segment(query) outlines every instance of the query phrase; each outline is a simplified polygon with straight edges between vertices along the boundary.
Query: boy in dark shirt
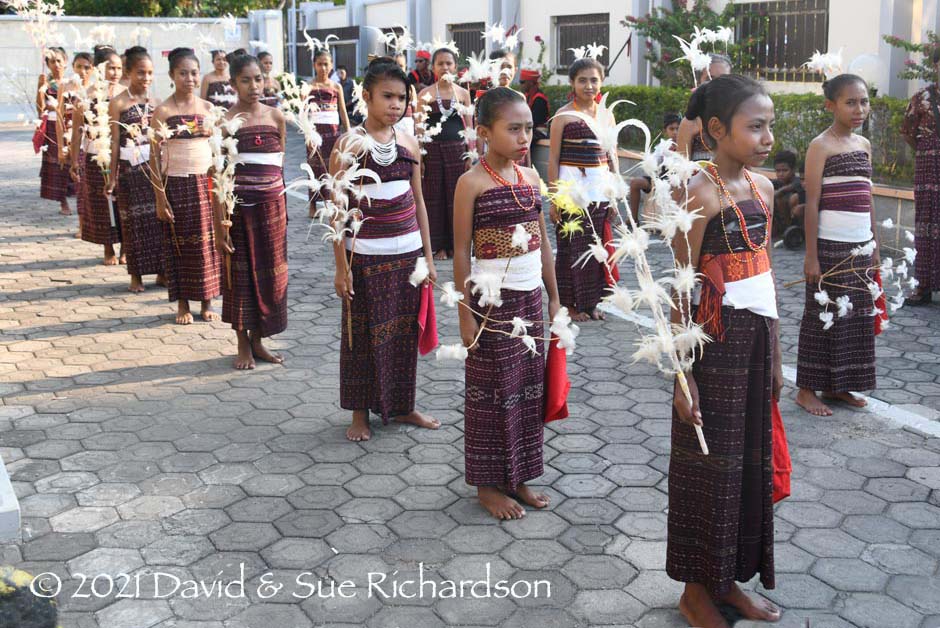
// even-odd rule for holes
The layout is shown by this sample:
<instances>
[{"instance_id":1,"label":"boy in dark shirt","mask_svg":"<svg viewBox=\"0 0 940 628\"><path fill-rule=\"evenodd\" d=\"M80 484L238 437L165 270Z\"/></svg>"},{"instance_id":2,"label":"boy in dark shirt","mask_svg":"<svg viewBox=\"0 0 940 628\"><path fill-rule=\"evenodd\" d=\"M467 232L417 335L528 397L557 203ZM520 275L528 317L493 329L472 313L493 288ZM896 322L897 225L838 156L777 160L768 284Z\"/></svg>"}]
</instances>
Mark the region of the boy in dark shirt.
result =
<instances>
[{"instance_id":1,"label":"boy in dark shirt","mask_svg":"<svg viewBox=\"0 0 940 628\"><path fill-rule=\"evenodd\" d=\"M773 236L779 236L792 224L794 220L801 217L806 194L796 170L797 162L797 156L795 152L788 150L780 150L774 157L774 168L776 177L773 182L775 193L773 231Z\"/></svg>"}]
</instances>

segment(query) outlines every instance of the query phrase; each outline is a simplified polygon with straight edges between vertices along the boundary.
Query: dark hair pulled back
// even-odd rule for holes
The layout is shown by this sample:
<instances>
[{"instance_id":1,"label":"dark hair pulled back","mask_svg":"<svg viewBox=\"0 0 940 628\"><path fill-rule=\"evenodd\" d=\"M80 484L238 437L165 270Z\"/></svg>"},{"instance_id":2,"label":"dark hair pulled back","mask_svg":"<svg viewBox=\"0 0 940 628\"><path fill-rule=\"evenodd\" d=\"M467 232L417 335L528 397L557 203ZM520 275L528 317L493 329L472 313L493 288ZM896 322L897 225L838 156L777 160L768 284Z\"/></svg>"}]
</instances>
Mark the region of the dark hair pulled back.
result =
<instances>
[{"instance_id":1,"label":"dark hair pulled back","mask_svg":"<svg viewBox=\"0 0 940 628\"><path fill-rule=\"evenodd\" d=\"M200 64L194 50L192 48L184 47L176 47L168 55L169 66L170 72L174 71L179 64L184 60L189 59L194 61L198 68Z\"/></svg>"},{"instance_id":2,"label":"dark hair pulled back","mask_svg":"<svg viewBox=\"0 0 940 628\"><path fill-rule=\"evenodd\" d=\"M715 140L709 135L708 124L712 118L717 118L726 128L730 127L732 119L742 104L754 96L766 95L765 89L755 80L745 76L733 74L727 74L719 77L699 86L690 97L685 115L689 120L701 119L702 124L703 138L714 149Z\"/></svg>"},{"instance_id":3,"label":"dark hair pulled back","mask_svg":"<svg viewBox=\"0 0 940 628\"><path fill-rule=\"evenodd\" d=\"M843 89L856 82L862 84L868 91L868 86L865 80L859 76L854 74L844 73L822 82L822 87L824 95L827 100L833 101L837 100Z\"/></svg>"},{"instance_id":4,"label":"dark hair pulled back","mask_svg":"<svg viewBox=\"0 0 940 628\"><path fill-rule=\"evenodd\" d=\"M521 94L510 88L506 87L496 87L488 90L477 99L475 105L475 113L478 125L487 126L492 126L494 122L498 119L500 111L506 106L515 103L526 103L525 99Z\"/></svg>"}]
</instances>

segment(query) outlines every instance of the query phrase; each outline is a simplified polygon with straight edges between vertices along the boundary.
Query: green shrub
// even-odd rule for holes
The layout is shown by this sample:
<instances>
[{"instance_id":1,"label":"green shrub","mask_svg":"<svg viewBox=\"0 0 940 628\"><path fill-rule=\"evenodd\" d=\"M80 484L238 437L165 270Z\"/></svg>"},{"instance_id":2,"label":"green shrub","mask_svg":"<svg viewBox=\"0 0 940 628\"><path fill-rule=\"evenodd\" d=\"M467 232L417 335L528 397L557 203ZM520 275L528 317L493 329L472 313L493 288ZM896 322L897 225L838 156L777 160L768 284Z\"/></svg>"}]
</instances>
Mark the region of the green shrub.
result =
<instances>
[{"instance_id":1,"label":"green shrub","mask_svg":"<svg viewBox=\"0 0 940 628\"><path fill-rule=\"evenodd\" d=\"M872 115L861 132L872 141L874 177L877 182L900 187L912 185L914 166L913 155L899 133L908 101L890 97L879 97L872 100ZM825 130L831 122L831 115L824 110L824 100L821 94L770 94L775 106L775 151L786 148L796 151L802 160L810 141ZM622 105L616 110L618 120L634 117L643 120L655 136L660 132L664 112L684 113L690 90L679 88L636 86L611 86L603 91L609 92L608 103L623 99L633 102L636 106ZM553 112L568 101L569 86L547 86L543 89L552 104ZM642 148L642 134L635 130L626 129L621 137L621 145L630 148Z\"/></svg>"}]
</instances>

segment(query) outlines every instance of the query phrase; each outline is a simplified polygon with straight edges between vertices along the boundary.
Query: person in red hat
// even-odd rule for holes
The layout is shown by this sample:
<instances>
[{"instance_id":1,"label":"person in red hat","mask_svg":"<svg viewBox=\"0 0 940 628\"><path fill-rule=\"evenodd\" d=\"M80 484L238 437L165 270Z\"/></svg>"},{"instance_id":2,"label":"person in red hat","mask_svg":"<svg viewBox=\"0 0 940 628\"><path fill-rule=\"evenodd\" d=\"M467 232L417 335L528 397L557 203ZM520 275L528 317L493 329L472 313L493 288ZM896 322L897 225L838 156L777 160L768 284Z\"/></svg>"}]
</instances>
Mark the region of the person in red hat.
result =
<instances>
[{"instance_id":1,"label":"person in red hat","mask_svg":"<svg viewBox=\"0 0 940 628\"><path fill-rule=\"evenodd\" d=\"M548 138L548 121L550 117L550 103L547 97L540 89L541 72L537 69L523 67L520 73L520 82L529 107L532 113L534 127L530 155L536 143L540 140Z\"/></svg>"},{"instance_id":2,"label":"person in red hat","mask_svg":"<svg viewBox=\"0 0 940 628\"><path fill-rule=\"evenodd\" d=\"M434 84L435 80L433 74L429 68L431 56L430 51L424 50L420 50L416 52L415 67L408 75L408 80L409 86L414 87L415 91L419 92L426 87Z\"/></svg>"}]
</instances>

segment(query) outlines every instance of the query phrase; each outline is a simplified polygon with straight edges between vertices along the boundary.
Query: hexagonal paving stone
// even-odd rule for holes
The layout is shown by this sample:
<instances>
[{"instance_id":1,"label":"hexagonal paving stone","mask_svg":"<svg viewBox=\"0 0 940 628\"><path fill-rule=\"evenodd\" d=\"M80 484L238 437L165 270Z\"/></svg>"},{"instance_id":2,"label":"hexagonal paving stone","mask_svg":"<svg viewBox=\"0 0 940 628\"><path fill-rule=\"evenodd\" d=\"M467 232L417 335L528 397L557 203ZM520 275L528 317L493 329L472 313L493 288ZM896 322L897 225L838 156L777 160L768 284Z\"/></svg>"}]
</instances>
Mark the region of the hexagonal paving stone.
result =
<instances>
[{"instance_id":1,"label":"hexagonal paving stone","mask_svg":"<svg viewBox=\"0 0 940 628\"><path fill-rule=\"evenodd\" d=\"M625 487L619 488L609 495L608 499L627 512L663 512L667 506L667 495L653 487Z\"/></svg>"},{"instance_id":2,"label":"hexagonal paving stone","mask_svg":"<svg viewBox=\"0 0 940 628\"><path fill-rule=\"evenodd\" d=\"M800 527L810 527L814 528L837 527L842 519L842 515L833 509L821 504L810 502L784 502L776 510L776 515Z\"/></svg>"},{"instance_id":3,"label":"hexagonal paving stone","mask_svg":"<svg viewBox=\"0 0 940 628\"><path fill-rule=\"evenodd\" d=\"M503 530L489 526L460 526L444 537L445 542L455 551L459 553L478 553L496 554L512 541L512 537Z\"/></svg>"},{"instance_id":4,"label":"hexagonal paving stone","mask_svg":"<svg viewBox=\"0 0 940 628\"><path fill-rule=\"evenodd\" d=\"M87 553L68 561L68 567L71 574L81 573L93 578L98 575L106 574L116 579L119 574L130 574L143 565L144 561L139 551L129 549L107 548L97 548Z\"/></svg>"},{"instance_id":5,"label":"hexagonal paving stone","mask_svg":"<svg viewBox=\"0 0 940 628\"><path fill-rule=\"evenodd\" d=\"M163 526L167 533L173 535L207 535L231 522L231 520L224 511L213 509L188 509L179 512L164 520Z\"/></svg>"},{"instance_id":6,"label":"hexagonal paving stone","mask_svg":"<svg viewBox=\"0 0 940 628\"><path fill-rule=\"evenodd\" d=\"M774 549L774 561L775 571L783 573L790 572L803 573L807 572L816 559L816 557L790 543L776 543ZM838 559L825 559L828 560L840 560Z\"/></svg>"},{"instance_id":7,"label":"hexagonal paving stone","mask_svg":"<svg viewBox=\"0 0 940 628\"><path fill-rule=\"evenodd\" d=\"M346 483L344 487L350 494L356 497L385 497L396 494L406 488L407 484L401 479L394 475L361 475Z\"/></svg>"},{"instance_id":8,"label":"hexagonal paving stone","mask_svg":"<svg viewBox=\"0 0 940 628\"><path fill-rule=\"evenodd\" d=\"M187 566L213 553L213 546L204 536L192 536L179 535L164 537L144 547L141 552L148 565L166 565Z\"/></svg>"},{"instance_id":9,"label":"hexagonal paving stone","mask_svg":"<svg viewBox=\"0 0 940 628\"><path fill-rule=\"evenodd\" d=\"M216 548L222 551L256 551L267 546L280 537L277 531L270 523L239 523L231 524L209 535L209 537Z\"/></svg>"},{"instance_id":10,"label":"hexagonal paving stone","mask_svg":"<svg viewBox=\"0 0 940 628\"><path fill-rule=\"evenodd\" d=\"M597 452L599 456L615 464L641 465L649 463L653 459L654 454L644 447L640 445L626 444L611 444L604 447Z\"/></svg>"},{"instance_id":11,"label":"hexagonal paving stone","mask_svg":"<svg viewBox=\"0 0 940 628\"><path fill-rule=\"evenodd\" d=\"M664 475L655 469L645 464L625 464L609 466L604 472L604 476L616 483L617 485L625 487L632 486L655 486L663 479Z\"/></svg>"},{"instance_id":12,"label":"hexagonal paving stone","mask_svg":"<svg viewBox=\"0 0 940 628\"><path fill-rule=\"evenodd\" d=\"M836 596L836 591L826 584L811 576L804 574L789 574L784 578L780 578L776 583L776 588L772 590L763 590L762 594L784 607L795 607L809 609L828 609Z\"/></svg>"},{"instance_id":13,"label":"hexagonal paving stone","mask_svg":"<svg viewBox=\"0 0 940 628\"><path fill-rule=\"evenodd\" d=\"M102 547L116 547L138 549L150 544L162 536L164 532L160 523L156 521L120 521L97 532L95 536Z\"/></svg>"},{"instance_id":14,"label":"hexagonal paving stone","mask_svg":"<svg viewBox=\"0 0 940 628\"><path fill-rule=\"evenodd\" d=\"M347 523L386 523L402 512L402 508L392 500L380 498L360 498L348 502L336 509L336 513Z\"/></svg>"},{"instance_id":15,"label":"hexagonal paving stone","mask_svg":"<svg viewBox=\"0 0 940 628\"><path fill-rule=\"evenodd\" d=\"M379 552L392 543L396 538L393 532L383 525L355 524L347 524L329 534L326 538L327 543L334 549L340 553L366 553Z\"/></svg>"},{"instance_id":16,"label":"hexagonal paving stone","mask_svg":"<svg viewBox=\"0 0 940 628\"><path fill-rule=\"evenodd\" d=\"M612 482L601 476L584 474L570 474L563 476L553 484L554 488L568 497L580 497L584 498L597 497L605 497L613 491L615 486Z\"/></svg>"},{"instance_id":17,"label":"hexagonal paving stone","mask_svg":"<svg viewBox=\"0 0 940 628\"><path fill-rule=\"evenodd\" d=\"M622 511L618 506L605 499L574 498L567 499L554 510L555 514L565 519L571 524L577 525L598 524L612 524L622 515Z\"/></svg>"},{"instance_id":18,"label":"hexagonal paving stone","mask_svg":"<svg viewBox=\"0 0 940 628\"><path fill-rule=\"evenodd\" d=\"M862 491L827 491L822 498L822 503L845 515L856 514L878 514L884 511L887 506L887 502L869 493Z\"/></svg>"},{"instance_id":19,"label":"hexagonal paving stone","mask_svg":"<svg viewBox=\"0 0 940 628\"><path fill-rule=\"evenodd\" d=\"M367 623L368 628L400 628L404 626L411 626L425 628L445 628L445 624L430 608L410 607L396 607L386 606L379 610Z\"/></svg>"},{"instance_id":20,"label":"hexagonal paving stone","mask_svg":"<svg viewBox=\"0 0 940 628\"><path fill-rule=\"evenodd\" d=\"M516 540L501 552L501 556L511 564L518 568L530 570L538 570L562 567L572 556L572 552L554 540Z\"/></svg>"},{"instance_id":21,"label":"hexagonal paving stone","mask_svg":"<svg viewBox=\"0 0 940 628\"><path fill-rule=\"evenodd\" d=\"M940 578L927 578L916 576L894 576L889 583L887 589L888 594L909 608L921 613L930 615L935 614L940 614Z\"/></svg>"},{"instance_id":22,"label":"hexagonal paving stone","mask_svg":"<svg viewBox=\"0 0 940 628\"><path fill-rule=\"evenodd\" d=\"M173 616L167 601L163 600L143 600L123 599L97 612L96 617L98 624L101 628L122 628L130 626L137 628L148 628Z\"/></svg>"},{"instance_id":23,"label":"hexagonal paving stone","mask_svg":"<svg viewBox=\"0 0 940 628\"><path fill-rule=\"evenodd\" d=\"M583 590L578 593L575 600L570 609L573 615L590 625L631 623L638 619L646 610L643 604L625 592L616 590Z\"/></svg>"},{"instance_id":24,"label":"hexagonal paving stone","mask_svg":"<svg viewBox=\"0 0 940 628\"><path fill-rule=\"evenodd\" d=\"M936 571L938 564L937 559L915 548L905 545L870 545L862 555L862 559L877 567L881 571L889 574L910 575L918 575L929 576Z\"/></svg>"},{"instance_id":25,"label":"hexagonal paving stone","mask_svg":"<svg viewBox=\"0 0 940 628\"><path fill-rule=\"evenodd\" d=\"M458 496L445 486L411 486L398 493L393 499L401 506L408 510L442 510L457 500Z\"/></svg>"},{"instance_id":26,"label":"hexagonal paving stone","mask_svg":"<svg viewBox=\"0 0 940 628\"><path fill-rule=\"evenodd\" d=\"M810 573L840 591L877 592L882 590L888 581L888 575L867 563L857 559L819 559L814 565Z\"/></svg>"},{"instance_id":27,"label":"hexagonal paving stone","mask_svg":"<svg viewBox=\"0 0 940 628\"><path fill-rule=\"evenodd\" d=\"M353 498L343 487L327 486L320 487L310 486L306 486L286 496L289 503L296 508L301 509L329 509L336 508L342 504Z\"/></svg>"},{"instance_id":28,"label":"hexagonal paving stone","mask_svg":"<svg viewBox=\"0 0 940 628\"><path fill-rule=\"evenodd\" d=\"M865 547L865 543L841 530L837 529L799 529L793 537L792 542L801 548L818 557L839 558L856 558L860 556Z\"/></svg>"},{"instance_id":29,"label":"hexagonal paving stone","mask_svg":"<svg viewBox=\"0 0 940 628\"><path fill-rule=\"evenodd\" d=\"M283 538L261 551L261 555L271 568L277 568L311 570L324 561L334 555L326 543L319 539L289 538Z\"/></svg>"},{"instance_id":30,"label":"hexagonal paving stone","mask_svg":"<svg viewBox=\"0 0 940 628\"><path fill-rule=\"evenodd\" d=\"M351 464L319 464L313 465L300 474L300 478L310 486L329 485L341 486L356 476L358 471Z\"/></svg>"},{"instance_id":31,"label":"hexagonal paving stone","mask_svg":"<svg viewBox=\"0 0 940 628\"><path fill-rule=\"evenodd\" d=\"M469 617L476 625L495 626L500 625L510 617L517 607L509 599L474 599L470 597L463 597L454 599L441 599L436 602L435 607L437 612L449 626L465 623Z\"/></svg>"},{"instance_id":32,"label":"hexagonal paving stone","mask_svg":"<svg viewBox=\"0 0 940 628\"><path fill-rule=\"evenodd\" d=\"M112 507L122 504L140 495L141 491L137 485L129 483L101 483L84 490L76 494L76 498L81 506Z\"/></svg>"},{"instance_id":33,"label":"hexagonal paving stone","mask_svg":"<svg viewBox=\"0 0 940 628\"><path fill-rule=\"evenodd\" d=\"M118 520L118 515L114 508L108 507L78 507L53 516L49 522L53 530L65 533L88 532L94 532L114 523Z\"/></svg>"},{"instance_id":34,"label":"hexagonal paving stone","mask_svg":"<svg viewBox=\"0 0 940 628\"><path fill-rule=\"evenodd\" d=\"M906 476L909 479L930 489L940 489L940 468L934 467L915 467L908 470Z\"/></svg>"},{"instance_id":35,"label":"hexagonal paving stone","mask_svg":"<svg viewBox=\"0 0 940 628\"><path fill-rule=\"evenodd\" d=\"M845 531L854 536L869 543L905 543L910 534L910 529L891 519L882 515L854 515L846 517L842 527Z\"/></svg>"},{"instance_id":36,"label":"hexagonal paving stone","mask_svg":"<svg viewBox=\"0 0 940 628\"><path fill-rule=\"evenodd\" d=\"M387 525L397 535L402 538L442 538L457 526L456 522L445 513L437 511L406 511L398 515L389 521Z\"/></svg>"},{"instance_id":37,"label":"hexagonal paving stone","mask_svg":"<svg viewBox=\"0 0 940 628\"><path fill-rule=\"evenodd\" d=\"M885 595L866 593L856 593L847 597L840 612L841 616L859 626L875 628L906 628L919 625L922 619L920 615Z\"/></svg>"},{"instance_id":38,"label":"hexagonal paving stone","mask_svg":"<svg viewBox=\"0 0 940 628\"><path fill-rule=\"evenodd\" d=\"M665 571L650 570L641 572L624 590L648 607L657 608L670 608L675 607L684 589L684 585L669 578Z\"/></svg>"},{"instance_id":39,"label":"hexagonal paving stone","mask_svg":"<svg viewBox=\"0 0 940 628\"><path fill-rule=\"evenodd\" d=\"M274 604L255 604L228 620L227 624L241 628L268 628L272 626L285 627L307 627L308 619L299 607L294 605Z\"/></svg>"},{"instance_id":40,"label":"hexagonal paving stone","mask_svg":"<svg viewBox=\"0 0 940 628\"><path fill-rule=\"evenodd\" d=\"M877 478L869 481L865 486L866 491L888 502L924 502L930 492L928 488L904 478Z\"/></svg>"},{"instance_id":41,"label":"hexagonal paving stone","mask_svg":"<svg viewBox=\"0 0 940 628\"><path fill-rule=\"evenodd\" d=\"M626 586L636 577L638 572L622 559L613 556L595 555L577 556L570 561L562 568L562 572L576 584L580 589L620 589Z\"/></svg>"},{"instance_id":42,"label":"hexagonal paving stone","mask_svg":"<svg viewBox=\"0 0 940 628\"><path fill-rule=\"evenodd\" d=\"M118 513L125 519L133 519L154 520L168 517L185 508L182 502L178 497L168 496L140 496L118 507Z\"/></svg>"},{"instance_id":43,"label":"hexagonal paving stone","mask_svg":"<svg viewBox=\"0 0 940 628\"><path fill-rule=\"evenodd\" d=\"M420 486L446 485L461 475L449 465L441 464L413 464L400 473L400 477L409 485Z\"/></svg>"},{"instance_id":44,"label":"hexagonal paving stone","mask_svg":"<svg viewBox=\"0 0 940 628\"><path fill-rule=\"evenodd\" d=\"M501 522L501 528L514 537L520 539L554 539L568 527L568 523L556 514L548 511L536 511L527 511L526 516L518 520Z\"/></svg>"},{"instance_id":45,"label":"hexagonal paving stone","mask_svg":"<svg viewBox=\"0 0 940 628\"><path fill-rule=\"evenodd\" d=\"M249 497L236 502L225 509L226 512L233 521L252 522L271 522L292 511L290 505L286 499L277 497Z\"/></svg>"},{"instance_id":46,"label":"hexagonal paving stone","mask_svg":"<svg viewBox=\"0 0 940 628\"><path fill-rule=\"evenodd\" d=\"M241 485L247 494L253 496L268 496L283 497L302 487L304 484L298 477L288 474L264 474L255 476L245 481Z\"/></svg>"},{"instance_id":47,"label":"hexagonal paving stone","mask_svg":"<svg viewBox=\"0 0 940 628\"><path fill-rule=\"evenodd\" d=\"M163 473L147 479L140 483L140 488L146 495L166 495L180 497L203 485L198 476L192 473Z\"/></svg>"},{"instance_id":48,"label":"hexagonal paving stone","mask_svg":"<svg viewBox=\"0 0 940 628\"><path fill-rule=\"evenodd\" d=\"M343 523L337 514L329 510L296 510L285 515L274 522L274 524L280 533L286 536L299 537L322 538L339 528Z\"/></svg>"},{"instance_id":49,"label":"hexagonal paving stone","mask_svg":"<svg viewBox=\"0 0 940 628\"><path fill-rule=\"evenodd\" d=\"M632 538L637 538L647 540L664 540L666 537L666 516L661 513L636 513L626 512L615 524L616 527Z\"/></svg>"}]
</instances>

